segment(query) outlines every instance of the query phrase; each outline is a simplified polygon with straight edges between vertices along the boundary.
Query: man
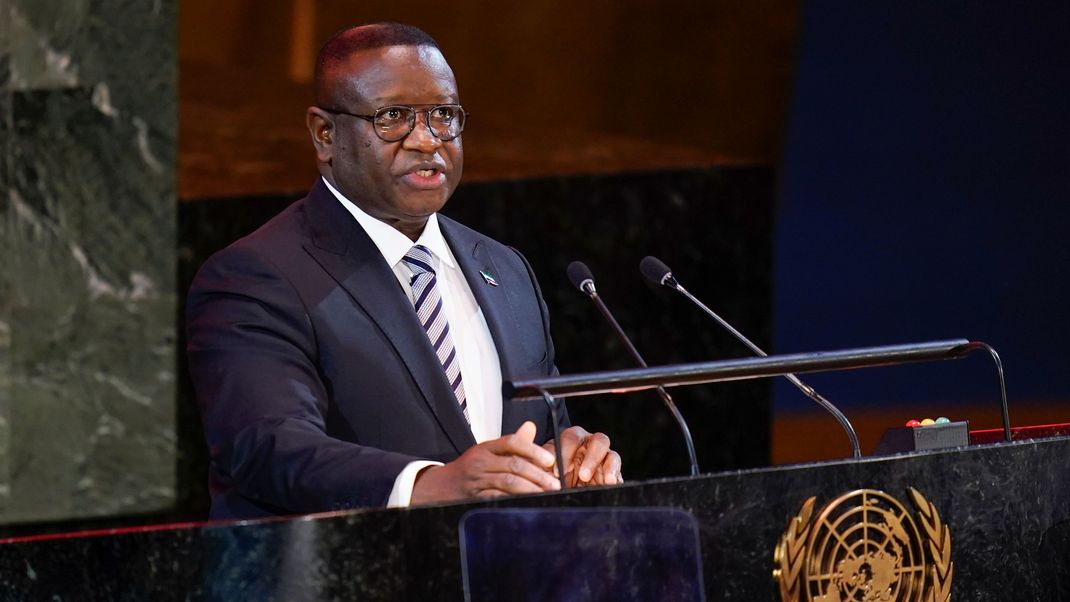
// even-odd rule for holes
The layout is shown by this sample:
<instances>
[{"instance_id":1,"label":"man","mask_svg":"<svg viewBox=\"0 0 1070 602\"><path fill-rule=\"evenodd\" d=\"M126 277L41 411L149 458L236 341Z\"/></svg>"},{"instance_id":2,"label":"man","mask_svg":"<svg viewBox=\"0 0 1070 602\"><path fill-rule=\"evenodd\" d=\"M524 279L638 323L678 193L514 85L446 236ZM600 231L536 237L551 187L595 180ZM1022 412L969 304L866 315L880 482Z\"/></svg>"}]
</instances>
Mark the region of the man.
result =
<instances>
[{"instance_id":1,"label":"man","mask_svg":"<svg viewBox=\"0 0 1070 602\"><path fill-rule=\"evenodd\" d=\"M210 258L195 279L188 300L188 354L211 455L212 518L252 517L553 491L560 487L554 473L563 469L571 485L620 483L620 459L605 436L571 426L562 435L563 468L555 466L549 413L543 402L502 402L501 380L546 376L555 372L545 306L531 270L519 253L438 214L458 184L464 162L460 135L465 123L454 76L435 42L419 29L397 24L376 24L343 31L327 42L316 61L315 104L306 116L321 175L308 196L290 206L262 228Z\"/></svg>"}]
</instances>

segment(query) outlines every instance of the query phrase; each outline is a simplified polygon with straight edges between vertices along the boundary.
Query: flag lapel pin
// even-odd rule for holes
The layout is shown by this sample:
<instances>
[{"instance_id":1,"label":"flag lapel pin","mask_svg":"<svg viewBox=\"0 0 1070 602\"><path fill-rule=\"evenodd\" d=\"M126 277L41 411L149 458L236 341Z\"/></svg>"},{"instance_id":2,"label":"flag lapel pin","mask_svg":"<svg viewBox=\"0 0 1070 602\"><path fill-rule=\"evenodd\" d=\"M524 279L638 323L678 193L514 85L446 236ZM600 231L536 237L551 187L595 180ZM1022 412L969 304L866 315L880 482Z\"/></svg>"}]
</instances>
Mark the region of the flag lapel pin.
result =
<instances>
[{"instance_id":1,"label":"flag lapel pin","mask_svg":"<svg viewBox=\"0 0 1070 602\"><path fill-rule=\"evenodd\" d=\"M480 274L486 283L492 286L499 286L499 284L496 280L491 274L486 271L480 270Z\"/></svg>"}]
</instances>

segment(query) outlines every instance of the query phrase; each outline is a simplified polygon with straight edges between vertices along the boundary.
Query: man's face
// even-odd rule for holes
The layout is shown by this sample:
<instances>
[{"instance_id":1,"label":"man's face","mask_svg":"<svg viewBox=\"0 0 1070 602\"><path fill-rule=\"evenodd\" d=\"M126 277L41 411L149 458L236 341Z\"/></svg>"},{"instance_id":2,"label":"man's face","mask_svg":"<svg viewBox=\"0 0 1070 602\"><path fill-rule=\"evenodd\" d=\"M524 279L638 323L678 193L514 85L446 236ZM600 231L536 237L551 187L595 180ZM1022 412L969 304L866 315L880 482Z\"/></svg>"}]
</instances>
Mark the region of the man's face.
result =
<instances>
[{"instance_id":1,"label":"man's face","mask_svg":"<svg viewBox=\"0 0 1070 602\"><path fill-rule=\"evenodd\" d=\"M393 226L413 238L419 235L428 217L442 208L459 183L463 166L463 151L460 137L445 142L436 137L427 128L424 113L419 113L414 130L399 141L385 142L377 137L372 123L356 117L338 113L329 115L333 123L325 152L322 144L316 143L324 173L335 187L367 213ZM355 53L335 74L336 106L326 107L363 115L372 115L380 107L390 105L408 105L420 108L459 102L455 80L452 71L439 51L430 46L390 46Z\"/></svg>"}]
</instances>

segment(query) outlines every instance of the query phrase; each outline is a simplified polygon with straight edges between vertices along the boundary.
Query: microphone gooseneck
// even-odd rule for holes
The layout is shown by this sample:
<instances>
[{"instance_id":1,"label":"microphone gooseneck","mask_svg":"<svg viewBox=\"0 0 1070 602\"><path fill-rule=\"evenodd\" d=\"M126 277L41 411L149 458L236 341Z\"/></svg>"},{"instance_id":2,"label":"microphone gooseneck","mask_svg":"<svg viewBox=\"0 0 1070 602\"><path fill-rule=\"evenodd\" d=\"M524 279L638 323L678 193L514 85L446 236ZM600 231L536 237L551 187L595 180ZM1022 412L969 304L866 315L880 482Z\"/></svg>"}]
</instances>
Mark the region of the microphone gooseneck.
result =
<instances>
[{"instance_id":1,"label":"microphone gooseneck","mask_svg":"<svg viewBox=\"0 0 1070 602\"><path fill-rule=\"evenodd\" d=\"M583 262L575 261L567 265L567 274L572 284L591 299L624 345L637 364L641 367L649 367L645 361L596 291L593 276L590 270ZM687 423L670 396L664 387L658 386L655 390L674 418L678 425L684 438L689 458L691 476L698 476L699 470L693 440Z\"/></svg>"},{"instance_id":2,"label":"microphone gooseneck","mask_svg":"<svg viewBox=\"0 0 1070 602\"><path fill-rule=\"evenodd\" d=\"M682 294L727 330L737 339L746 345L752 352L761 357L769 355L756 345L688 291L676 280L668 266L655 257L647 256L640 261L640 273L652 284L668 287ZM838 408L793 374L788 373L784 377L804 394L830 413L840 424L847 434L852 448L853 458L862 458L857 435L849 420Z\"/></svg>"}]
</instances>

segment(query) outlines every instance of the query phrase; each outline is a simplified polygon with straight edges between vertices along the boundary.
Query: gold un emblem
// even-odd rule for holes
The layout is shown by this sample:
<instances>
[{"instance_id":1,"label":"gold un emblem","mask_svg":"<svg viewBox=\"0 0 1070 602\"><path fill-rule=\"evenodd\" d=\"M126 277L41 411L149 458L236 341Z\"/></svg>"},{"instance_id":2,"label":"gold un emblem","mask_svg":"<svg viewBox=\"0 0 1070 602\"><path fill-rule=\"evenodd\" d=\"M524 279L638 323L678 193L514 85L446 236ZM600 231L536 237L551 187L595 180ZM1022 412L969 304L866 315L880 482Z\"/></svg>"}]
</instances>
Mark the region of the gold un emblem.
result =
<instances>
[{"instance_id":1,"label":"gold un emblem","mask_svg":"<svg viewBox=\"0 0 1070 602\"><path fill-rule=\"evenodd\" d=\"M849 492L826 504L811 523L816 496L806 500L781 537L775 549L773 574L782 602L949 602L953 572L950 532L934 506L917 490L908 487L908 493L917 511L914 516L895 498L879 490L866 489Z\"/></svg>"}]
</instances>

